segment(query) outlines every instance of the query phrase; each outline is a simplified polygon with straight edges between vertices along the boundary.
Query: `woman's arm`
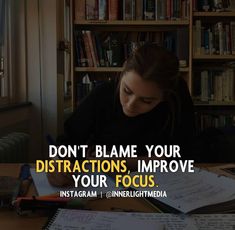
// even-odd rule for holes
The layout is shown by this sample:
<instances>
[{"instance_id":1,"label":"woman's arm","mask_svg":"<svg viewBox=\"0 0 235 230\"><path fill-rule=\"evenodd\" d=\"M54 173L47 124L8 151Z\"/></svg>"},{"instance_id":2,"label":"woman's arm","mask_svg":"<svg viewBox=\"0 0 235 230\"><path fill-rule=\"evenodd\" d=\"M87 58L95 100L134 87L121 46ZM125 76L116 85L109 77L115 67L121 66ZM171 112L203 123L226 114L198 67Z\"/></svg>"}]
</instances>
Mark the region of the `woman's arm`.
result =
<instances>
[{"instance_id":1,"label":"woman's arm","mask_svg":"<svg viewBox=\"0 0 235 230\"><path fill-rule=\"evenodd\" d=\"M94 130L94 126L96 114L96 106L97 94L95 89L83 100L79 106L72 115L65 123L64 128L64 135L59 137L57 140L57 145L83 145L87 144L89 137ZM54 186L67 186L75 184L72 177L69 173L58 172L57 168L53 173L47 173L48 181ZM81 159L80 155L77 159Z\"/></svg>"}]
</instances>

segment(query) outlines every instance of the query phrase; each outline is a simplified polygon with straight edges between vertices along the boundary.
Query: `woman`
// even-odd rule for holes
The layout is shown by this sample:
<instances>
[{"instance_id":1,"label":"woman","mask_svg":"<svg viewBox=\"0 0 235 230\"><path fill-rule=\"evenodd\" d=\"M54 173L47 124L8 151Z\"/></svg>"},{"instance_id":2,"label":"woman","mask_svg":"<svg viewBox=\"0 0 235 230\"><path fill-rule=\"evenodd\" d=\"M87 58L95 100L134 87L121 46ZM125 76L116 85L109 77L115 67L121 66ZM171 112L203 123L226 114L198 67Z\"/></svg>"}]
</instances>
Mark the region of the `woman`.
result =
<instances>
[{"instance_id":1,"label":"woman","mask_svg":"<svg viewBox=\"0 0 235 230\"><path fill-rule=\"evenodd\" d=\"M105 145L109 147L116 145L138 145L138 157L145 157L144 145L153 145L176 144L180 145L182 158L187 158L187 153L194 135L194 114L192 101L185 81L179 77L179 65L178 60L175 55L160 47L155 44L145 44L136 50L128 59L124 64L124 68L118 81L109 82L102 85L93 90L82 102L70 118L65 122L65 135L61 143L73 145L88 144L91 148L95 145ZM57 179L51 175L49 179L53 184L62 185L63 178ZM134 167L133 163L130 167Z\"/></svg>"}]
</instances>

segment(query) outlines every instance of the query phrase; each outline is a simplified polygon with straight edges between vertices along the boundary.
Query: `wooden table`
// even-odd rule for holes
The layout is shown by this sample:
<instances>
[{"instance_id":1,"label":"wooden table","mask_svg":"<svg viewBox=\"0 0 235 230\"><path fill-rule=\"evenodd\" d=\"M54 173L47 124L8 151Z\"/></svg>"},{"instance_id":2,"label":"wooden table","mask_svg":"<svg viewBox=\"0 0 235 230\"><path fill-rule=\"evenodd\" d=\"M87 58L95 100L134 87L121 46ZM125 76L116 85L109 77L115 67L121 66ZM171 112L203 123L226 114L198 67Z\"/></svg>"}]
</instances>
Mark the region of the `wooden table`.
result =
<instances>
[{"instance_id":1,"label":"wooden table","mask_svg":"<svg viewBox=\"0 0 235 230\"><path fill-rule=\"evenodd\" d=\"M146 212L156 212L156 210L150 203L146 201L142 198L115 198L109 199L103 198L105 199L99 199L87 201L85 208L88 209L100 211L128 211L133 210L131 211ZM28 230L26 229L32 230L41 229L47 221L48 216L40 216L36 214L25 216L19 216L15 210L4 209L0 209L0 229L15 230L13 229L22 230ZM19 164L0 164L0 176L7 176L18 177L21 165ZM28 195L31 196L35 194L35 189L33 183L29 190Z\"/></svg>"}]
</instances>

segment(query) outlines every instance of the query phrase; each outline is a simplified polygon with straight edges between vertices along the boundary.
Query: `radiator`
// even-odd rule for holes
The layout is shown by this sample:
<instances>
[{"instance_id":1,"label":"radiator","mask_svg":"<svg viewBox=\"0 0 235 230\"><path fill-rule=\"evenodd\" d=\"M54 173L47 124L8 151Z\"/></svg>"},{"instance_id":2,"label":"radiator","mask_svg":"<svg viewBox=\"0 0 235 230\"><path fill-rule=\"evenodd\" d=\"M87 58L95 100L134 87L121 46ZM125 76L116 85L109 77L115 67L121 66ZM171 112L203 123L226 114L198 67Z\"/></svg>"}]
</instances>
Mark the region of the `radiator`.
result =
<instances>
[{"instance_id":1,"label":"radiator","mask_svg":"<svg viewBox=\"0 0 235 230\"><path fill-rule=\"evenodd\" d=\"M0 138L0 163L16 163L27 162L27 158L29 150L29 135L25 133L15 132L13 133L11 133L6 136Z\"/></svg>"}]
</instances>

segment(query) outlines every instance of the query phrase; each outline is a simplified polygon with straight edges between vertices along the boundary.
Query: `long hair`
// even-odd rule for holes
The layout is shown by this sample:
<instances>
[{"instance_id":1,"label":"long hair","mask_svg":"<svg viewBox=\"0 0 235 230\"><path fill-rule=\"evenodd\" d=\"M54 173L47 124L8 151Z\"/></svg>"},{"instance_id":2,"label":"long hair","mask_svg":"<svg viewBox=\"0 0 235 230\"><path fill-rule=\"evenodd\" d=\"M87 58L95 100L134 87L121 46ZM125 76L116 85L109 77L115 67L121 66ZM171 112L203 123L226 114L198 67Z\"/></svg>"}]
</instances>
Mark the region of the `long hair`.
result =
<instances>
[{"instance_id":1,"label":"long hair","mask_svg":"<svg viewBox=\"0 0 235 230\"><path fill-rule=\"evenodd\" d=\"M124 64L124 68L121 74L119 82L120 82L123 75L128 72L133 71L137 73L142 79L156 83L163 93L163 100L167 102L170 112L168 116L164 125L164 128L169 128L172 135L173 135L174 129L177 124L179 120L180 114L180 103L178 90L179 72L179 62L177 57L172 53L154 43L148 43L141 46L134 51Z\"/></svg>"}]
</instances>

